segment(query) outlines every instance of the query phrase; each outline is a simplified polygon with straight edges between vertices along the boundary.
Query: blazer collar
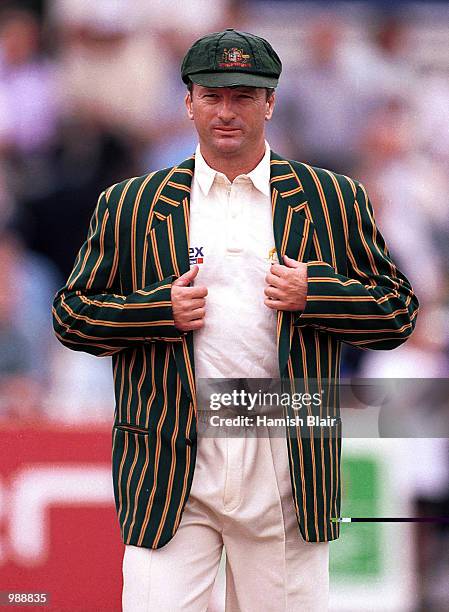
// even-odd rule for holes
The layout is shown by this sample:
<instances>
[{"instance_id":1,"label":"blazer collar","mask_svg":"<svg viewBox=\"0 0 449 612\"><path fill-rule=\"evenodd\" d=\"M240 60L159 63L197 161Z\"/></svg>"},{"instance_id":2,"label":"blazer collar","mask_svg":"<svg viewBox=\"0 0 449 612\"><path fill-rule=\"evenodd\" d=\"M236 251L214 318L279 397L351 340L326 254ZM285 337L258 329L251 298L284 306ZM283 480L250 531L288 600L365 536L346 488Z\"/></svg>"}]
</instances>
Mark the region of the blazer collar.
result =
<instances>
[{"instance_id":1,"label":"blazer collar","mask_svg":"<svg viewBox=\"0 0 449 612\"><path fill-rule=\"evenodd\" d=\"M289 207L295 212L303 211L307 205L307 197L298 173L293 167L290 161L271 150L270 155L270 190L274 215L276 204L285 209ZM190 209L190 196L195 165L195 154L171 169L158 187L160 192L155 202L152 212L157 213L157 217L161 219L173 214L175 209L187 199L187 203Z\"/></svg>"},{"instance_id":2,"label":"blazer collar","mask_svg":"<svg viewBox=\"0 0 449 612\"><path fill-rule=\"evenodd\" d=\"M271 150L266 140L265 142L265 153L258 165L252 170L246 174L252 183L254 187L266 196L270 196L270 166ZM194 178L206 198L214 182L216 176L218 172L209 166L203 157L200 150L200 145L198 145L195 152L195 174Z\"/></svg>"}]
</instances>

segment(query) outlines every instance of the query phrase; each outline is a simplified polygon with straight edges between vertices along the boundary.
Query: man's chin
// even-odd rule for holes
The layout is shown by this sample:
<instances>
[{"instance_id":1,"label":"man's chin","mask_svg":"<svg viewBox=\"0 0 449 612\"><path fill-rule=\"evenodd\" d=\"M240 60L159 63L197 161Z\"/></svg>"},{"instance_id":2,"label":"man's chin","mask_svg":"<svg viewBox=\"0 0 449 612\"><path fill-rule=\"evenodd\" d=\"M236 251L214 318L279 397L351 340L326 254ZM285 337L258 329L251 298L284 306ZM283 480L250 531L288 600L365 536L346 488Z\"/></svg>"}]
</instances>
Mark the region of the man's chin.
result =
<instances>
[{"instance_id":1,"label":"man's chin","mask_svg":"<svg viewBox=\"0 0 449 612\"><path fill-rule=\"evenodd\" d=\"M216 150L225 153L230 153L238 151L241 149L244 140L241 135L224 135L222 136L217 136L214 138L214 142Z\"/></svg>"}]
</instances>

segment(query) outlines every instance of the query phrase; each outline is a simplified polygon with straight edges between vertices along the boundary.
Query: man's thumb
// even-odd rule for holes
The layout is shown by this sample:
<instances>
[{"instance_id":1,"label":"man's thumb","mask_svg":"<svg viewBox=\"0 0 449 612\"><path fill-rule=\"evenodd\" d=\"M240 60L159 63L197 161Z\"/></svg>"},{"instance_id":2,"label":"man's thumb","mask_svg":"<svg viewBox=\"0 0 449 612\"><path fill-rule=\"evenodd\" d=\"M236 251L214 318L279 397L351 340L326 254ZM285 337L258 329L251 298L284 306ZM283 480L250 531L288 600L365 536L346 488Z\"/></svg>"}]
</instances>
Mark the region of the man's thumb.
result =
<instances>
[{"instance_id":1,"label":"man's thumb","mask_svg":"<svg viewBox=\"0 0 449 612\"><path fill-rule=\"evenodd\" d=\"M284 255L283 259L287 267L294 268L296 268L300 266L300 262L287 256L288 255Z\"/></svg>"},{"instance_id":2,"label":"man's thumb","mask_svg":"<svg viewBox=\"0 0 449 612\"><path fill-rule=\"evenodd\" d=\"M197 275L199 270L199 266L195 264L192 269L191 269L176 279L173 283L174 285L183 286L188 286L194 279Z\"/></svg>"}]
</instances>

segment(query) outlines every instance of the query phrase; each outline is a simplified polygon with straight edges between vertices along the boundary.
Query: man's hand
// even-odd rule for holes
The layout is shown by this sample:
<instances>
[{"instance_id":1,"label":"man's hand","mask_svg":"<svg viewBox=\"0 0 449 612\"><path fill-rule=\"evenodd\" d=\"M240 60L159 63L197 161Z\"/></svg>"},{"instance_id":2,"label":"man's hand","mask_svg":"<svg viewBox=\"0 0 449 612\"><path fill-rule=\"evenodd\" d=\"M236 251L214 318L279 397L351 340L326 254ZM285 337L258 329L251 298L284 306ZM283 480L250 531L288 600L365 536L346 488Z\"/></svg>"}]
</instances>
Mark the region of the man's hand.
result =
<instances>
[{"instance_id":1,"label":"man's hand","mask_svg":"<svg viewBox=\"0 0 449 612\"><path fill-rule=\"evenodd\" d=\"M264 292L266 296L264 301L265 305L272 309L288 311L301 311L305 308L307 292L307 264L299 262L284 255L285 266L278 264L273 264L265 279L268 285Z\"/></svg>"},{"instance_id":2,"label":"man's hand","mask_svg":"<svg viewBox=\"0 0 449 612\"><path fill-rule=\"evenodd\" d=\"M178 278L172 283L171 296L173 316L174 322L177 329L184 332L199 329L204 325L205 309L205 298L207 294L207 287L191 287L188 286L198 274L199 268L197 264L193 268Z\"/></svg>"}]
</instances>

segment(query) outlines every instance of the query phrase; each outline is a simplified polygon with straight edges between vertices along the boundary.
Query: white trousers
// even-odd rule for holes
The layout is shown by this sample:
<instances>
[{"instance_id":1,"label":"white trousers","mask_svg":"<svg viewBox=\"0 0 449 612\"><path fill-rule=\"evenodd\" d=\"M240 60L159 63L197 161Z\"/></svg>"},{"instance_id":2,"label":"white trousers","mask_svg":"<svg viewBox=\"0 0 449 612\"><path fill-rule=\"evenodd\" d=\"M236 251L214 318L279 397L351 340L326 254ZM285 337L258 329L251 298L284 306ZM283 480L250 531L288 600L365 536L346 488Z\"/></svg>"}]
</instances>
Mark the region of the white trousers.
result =
<instances>
[{"instance_id":1,"label":"white trousers","mask_svg":"<svg viewBox=\"0 0 449 612\"><path fill-rule=\"evenodd\" d=\"M226 612L324 612L328 610L329 586L329 542L309 543L304 541L299 531L295 514L285 437L275 437L263 438L198 438L197 459L191 491L177 532L165 546L156 550L126 545L123 561L123 612L207 612L224 545L226 553Z\"/></svg>"}]
</instances>

